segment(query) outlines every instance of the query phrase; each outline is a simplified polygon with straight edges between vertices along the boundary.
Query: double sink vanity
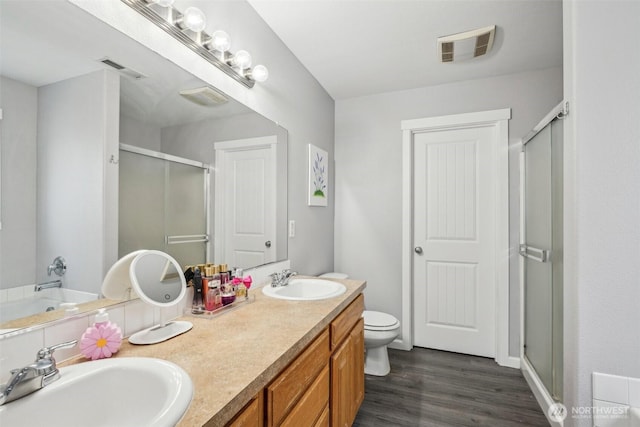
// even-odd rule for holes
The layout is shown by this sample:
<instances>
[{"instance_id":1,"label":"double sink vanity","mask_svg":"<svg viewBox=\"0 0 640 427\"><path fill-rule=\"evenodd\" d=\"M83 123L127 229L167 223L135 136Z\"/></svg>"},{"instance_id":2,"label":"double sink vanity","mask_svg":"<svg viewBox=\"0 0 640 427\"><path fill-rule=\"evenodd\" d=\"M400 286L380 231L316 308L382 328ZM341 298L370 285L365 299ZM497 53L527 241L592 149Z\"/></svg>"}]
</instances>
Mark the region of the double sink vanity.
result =
<instances>
[{"instance_id":1,"label":"double sink vanity","mask_svg":"<svg viewBox=\"0 0 640 427\"><path fill-rule=\"evenodd\" d=\"M110 359L91 362L78 357L60 364L61 378L50 386L0 408L0 420L11 414L10 407L30 407L30 402L40 398L45 403L57 395L75 404L85 402L73 420L78 421L80 416L90 417L93 407L92 425L146 425L145 419L153 425L172 425L179 419L178 426L347 426L352 424L364 396L364 338L362 314L364 307L363 290L367 282L354 280L326 281L308 278L296 278L291 287L252 289L254 301L228 313L211 319L185 316L194 325L191 331L159 344L139 346L124 342L118 353ZM48 414L50 425L56 425L55 414ZM284 291L284 296L268 295ZM337 288L344 291L336 296ZM146 418L134 418L143 414Z\"/></svg>"}]
</instances>

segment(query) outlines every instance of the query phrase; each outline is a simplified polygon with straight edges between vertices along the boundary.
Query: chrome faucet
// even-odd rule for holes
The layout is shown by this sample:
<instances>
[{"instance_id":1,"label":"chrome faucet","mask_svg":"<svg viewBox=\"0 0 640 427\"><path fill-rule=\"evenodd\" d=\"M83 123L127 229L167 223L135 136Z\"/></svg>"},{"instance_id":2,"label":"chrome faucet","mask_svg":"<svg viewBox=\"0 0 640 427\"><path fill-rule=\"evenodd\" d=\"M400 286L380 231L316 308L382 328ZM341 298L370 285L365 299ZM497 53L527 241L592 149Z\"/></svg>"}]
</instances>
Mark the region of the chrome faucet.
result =
<instances>
[{"instance_id":1,"label":"chrome faucet","mask_svg":"<svg viewBox=\"0 0 640 427\"><path fill-rule=\"evenodd\" d=\"M59 276L63 276L66 272L67 267L65 259L61 256L59 256L54 259L53 263L48 266L47 270L48 276L51 276L52 271L53 272Z\"/></svg>"},{"instance_id":2,"label":"chrome faucet","mask_svg":"<svg viewBox=\"0 0 640 427\"><path fill-rule=\"evenodd\" d=\"M45 289L57 288L61 288L62 287L62 283L60 279L56 279L58 280L55 280L43 283L37 284L34 287L34 292L39 292Z\"/></svg>"},{"instance_id":3,"label":"chrome faucet","mask_svg":"<svg viewBox=\"0 0 640 427\"><path fill-rule=\"evenodd\" d=\"M44 348L38 351L36 359L33 363L22 368L12 370L10 380L5 384L0 386L0 405L7 403L25 396L38 390L56 381L60 376L53 354L54 350L61 349L70 348L76 345L77 340L67 342Z\"/></svg>"},{"instance_id":4,"label":"chrome faucet","mask_svg":"<svg viewBox=\"0 0 640 427\"><path fill-rule=\"evenodd\" d=\"M289 269L285 269L280 273L275 272L270 275L271 279L272 279L271 283L271 287L275 287L284 286L288 285L290 279L294 276L298 274L298 273Z\"/></svg>"}]
</instances>

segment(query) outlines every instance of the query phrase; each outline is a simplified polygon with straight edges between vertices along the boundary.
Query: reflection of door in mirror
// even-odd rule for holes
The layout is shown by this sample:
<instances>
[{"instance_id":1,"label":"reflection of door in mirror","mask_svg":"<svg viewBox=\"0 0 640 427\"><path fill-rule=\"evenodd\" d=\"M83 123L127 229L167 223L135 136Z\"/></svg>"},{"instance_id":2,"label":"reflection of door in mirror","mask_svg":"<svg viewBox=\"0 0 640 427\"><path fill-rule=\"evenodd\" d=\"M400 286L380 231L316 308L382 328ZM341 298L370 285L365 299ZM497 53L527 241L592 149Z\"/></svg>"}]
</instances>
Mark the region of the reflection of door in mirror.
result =
<instances>
[{"instance_id":1,"label":"reflection of door in mirror","mask_svg":"<svg viewBox=\"0 0 640 427\"><path fill-rule=\"evenodd\" d=\"M174 257L181 266L206 262L208 237L207 222L208 192L208 166L201 163L122 144L120 154L119 213L119 257L138 249L152 249L164 251Z\"/></svg>"},{"instance_id":2,"label":"reflection of door in mirror","mask_svg":"<svg viewBox=\"0 0 640 427\"><path fill-rule=\"evenodd\" d=\"M245 267L253 266L275 261L277 251L275 234L276 230L276 152L277 136L269 136L221 142L215 144L216 170L215 228L216 236L214 253L217 262L223 262L234 266Z\"/></svg>"}]
</instances>

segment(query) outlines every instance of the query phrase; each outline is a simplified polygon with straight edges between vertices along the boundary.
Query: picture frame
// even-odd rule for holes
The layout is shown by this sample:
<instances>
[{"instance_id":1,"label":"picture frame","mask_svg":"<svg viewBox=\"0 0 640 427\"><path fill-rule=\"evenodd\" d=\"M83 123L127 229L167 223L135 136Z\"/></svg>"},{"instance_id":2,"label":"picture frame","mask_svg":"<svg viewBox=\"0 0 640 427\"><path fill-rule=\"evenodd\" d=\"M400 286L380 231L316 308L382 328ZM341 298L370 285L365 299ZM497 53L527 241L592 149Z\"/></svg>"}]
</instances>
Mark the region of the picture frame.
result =
<instances>
[{"instance_id":1,"label":"picture frame","mask_svg":"<svg viewBox=\"0 0 640 427\"><path fill-rule=\"evenodd\" d=\"M308 196L308 206L315 206L326 207L328 203L329 175L329 161L327 152L309 143L308 153L309 159L309 173Z\"/></svg>"}]
</instances>

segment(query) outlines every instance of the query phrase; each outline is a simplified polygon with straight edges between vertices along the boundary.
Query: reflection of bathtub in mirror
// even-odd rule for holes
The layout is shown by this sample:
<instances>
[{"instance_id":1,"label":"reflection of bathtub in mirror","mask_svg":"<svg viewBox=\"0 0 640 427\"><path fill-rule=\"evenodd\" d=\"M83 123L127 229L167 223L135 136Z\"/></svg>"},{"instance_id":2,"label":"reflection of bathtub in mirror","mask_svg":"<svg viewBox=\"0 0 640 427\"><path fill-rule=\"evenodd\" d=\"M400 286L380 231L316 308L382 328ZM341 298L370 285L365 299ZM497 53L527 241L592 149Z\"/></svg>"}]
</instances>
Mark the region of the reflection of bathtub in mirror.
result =
<instances>
[{"instance_id":1,"label":"reflection of bathtub in mirror","mask_svg":"<svg viewBox=\"0 0 640 427\"><path fill-rule=\"evenodd\" d=\"M97 300L98 294L62 288L56 288L44 289L38 292L34 292L34 285L23 286L0 290L0 324L4 324L23 317L31 316L54 311L64 312L64 309L71 308L60 305L66 303L72 303L79 304Z\"/></svg>"}]
</instances>

